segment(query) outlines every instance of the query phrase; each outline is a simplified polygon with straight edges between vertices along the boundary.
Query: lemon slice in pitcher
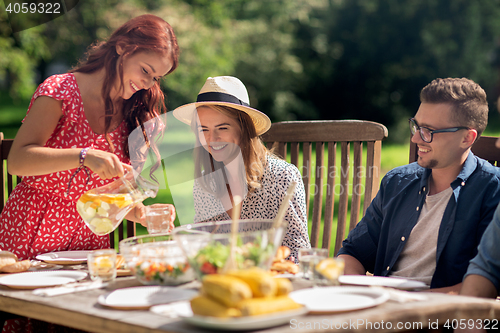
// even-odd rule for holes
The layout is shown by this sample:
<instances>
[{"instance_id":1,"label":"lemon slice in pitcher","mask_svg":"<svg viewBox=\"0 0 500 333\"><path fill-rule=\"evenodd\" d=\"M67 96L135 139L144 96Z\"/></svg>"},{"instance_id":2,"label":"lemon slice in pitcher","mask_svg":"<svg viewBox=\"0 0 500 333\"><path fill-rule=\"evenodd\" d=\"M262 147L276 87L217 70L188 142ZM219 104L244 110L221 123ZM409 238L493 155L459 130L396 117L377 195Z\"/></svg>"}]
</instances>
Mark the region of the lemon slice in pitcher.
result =
<instances>
[{"instance_id":1,"label":"lemon slice in pitcher","mask_svg":"<svg viewBox=\"0 0 500 333\"><path fill-rule=\"evenodd\" d=\"M94 231L96 234L103 235L107 234L113 231L113 225L110 219L108 218L94 218L90 221L90 225L94 227Z\"/></svg>"}]
</instances>

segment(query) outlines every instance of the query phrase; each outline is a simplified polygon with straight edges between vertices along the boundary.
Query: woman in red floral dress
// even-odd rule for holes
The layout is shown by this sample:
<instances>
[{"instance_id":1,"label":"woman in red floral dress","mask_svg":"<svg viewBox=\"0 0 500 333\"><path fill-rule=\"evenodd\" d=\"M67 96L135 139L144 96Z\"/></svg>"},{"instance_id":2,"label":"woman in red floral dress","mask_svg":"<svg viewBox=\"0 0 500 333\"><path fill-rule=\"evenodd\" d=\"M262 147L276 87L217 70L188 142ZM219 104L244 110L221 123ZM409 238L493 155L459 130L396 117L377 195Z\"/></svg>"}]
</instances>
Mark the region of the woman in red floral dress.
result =
<instances>
[{"instance_id":1,"label":"woman in red floral dress","mask_svg":"<svg viewBox=\"0 0 500 333\"><path fill-rule=\"evenodd\" d=\"M0 216L0 249L13 252L21 259L30 259L41 253L56 251L109 248L109 236L96 236L85 224L76 210L76 201L86 191L107 184L122 175L130 162L127 141L130 132L166 110L163 93L160 88L159 80L177 67L179 51L175 35L170 25L162 19L153 15L143 15L132 19L116 30L107 41L99 43L89 49L88 57L69 73L49 77L38 87L31 100L27 114L14 141L8 160L9 171L13 174L22 176L22 180L11 194ZM125 217L130 220L144 223L144 206L140 203ZM4 327L4 331L31 331L30 325Z\"/></svg>"}]
</instances>

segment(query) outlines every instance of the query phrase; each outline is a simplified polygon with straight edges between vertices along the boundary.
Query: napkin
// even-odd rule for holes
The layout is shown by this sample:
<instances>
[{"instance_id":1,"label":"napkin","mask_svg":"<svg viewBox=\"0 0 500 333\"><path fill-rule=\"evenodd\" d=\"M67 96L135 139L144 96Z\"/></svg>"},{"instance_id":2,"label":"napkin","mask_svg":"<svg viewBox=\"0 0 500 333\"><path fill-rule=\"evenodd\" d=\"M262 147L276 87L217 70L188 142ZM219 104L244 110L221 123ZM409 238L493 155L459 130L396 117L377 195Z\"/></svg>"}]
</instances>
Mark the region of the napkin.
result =
<instances>
[{"instance_id":1,"label":"napkin","mask_svg":"<svg viewBox=\"0 0 500 333\"><path fill-rule=\"evenodd\" d=\"M97 289L107 286L108 283L103 282L99 280L94 281L82 282L74 282L66 284L61 286L50 288L41 288L33 290L32 294L39 296L54 296L76 292L84 291L88 290Z\"/></svg>"},{"instance_id":2,"label":"napkin","mask_svg":"<svg viewBox=\"0 0 500 333\"><path fill-rule=\"evenodd\" d=\"M389 293L389 300L396 302L402 303L418 301L424 301L428 299L429 298L425 295L421 294L417 292L411 292L389 288L377 286L372 286L372 288L380 288Z\"/></svg>"}]
</instances>

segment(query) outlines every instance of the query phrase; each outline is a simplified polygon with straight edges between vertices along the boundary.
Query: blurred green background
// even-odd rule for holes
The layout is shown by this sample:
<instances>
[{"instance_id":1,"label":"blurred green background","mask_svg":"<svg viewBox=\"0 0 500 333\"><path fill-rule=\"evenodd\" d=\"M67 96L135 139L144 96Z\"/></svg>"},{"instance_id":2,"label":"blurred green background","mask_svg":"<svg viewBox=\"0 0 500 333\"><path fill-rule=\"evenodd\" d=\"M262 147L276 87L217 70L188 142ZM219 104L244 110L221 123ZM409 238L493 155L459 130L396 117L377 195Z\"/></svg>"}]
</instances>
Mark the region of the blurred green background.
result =
<instances>
[{"instance_id":1,"label":"blurred green background","mask_svg":"<svg viewBox=\"0 0 500 333\"><path fill-rule=\"evenodd\" d=\"M383 145L382 160L382 174L395 166L407 163L409 136L407 119L415 114L419 104L419 93L422 87L437 77L467 77L477 82L486 90L490 105L490 121L485 135L500 135L500 122L495 103L499 95L500 37L500 2L496 0L239 0L80 0L73 9L53 21L16 33L12 32L4 3L0 0L0 132L4 132L6 138L14 138L36 86L50 75L67 71L83 57L88 46L97 40L105 39L114 30L130 18L145 13L152 13L163 18L171 24L177 36L181 51L180 64L176 71L161 81L167 96L167 105L170 110L193 101L208 76L231 75L240 78L248 89L252 106L268 114L272 121L326 119L361 119L382 122L389 130L389 137ZM166 194L160 194L158 201L166 200Z\"/></svg>"},{"instance_id":2,"label":"blurred green background","mask_svg":"<svg viewBox=\"0 0 500 333\"><path fill-rule=\"evenodd\" d=\"M12 33L4 4L0 0L0 127L9 137L13 136L28 106L28 101L38 84L51 74L65 72L77 63L91 43L104 38L129 18L145 13L153 13L167 20L175 30L181 50L180 67L162 81L169 109L194 100L199 90L208 76L232 75L241 79L248 88L252 106L267 113L273 121L301 119L361 119L381 122L389 128L389 142L401 143L408 139L407 118L413 115L419 106L419 90L436 77L467 77L479 83L488 94L492 112L492 123L498 123L495 104L499 91L500 1L493 0L265 0L80 0L73 9L53 21L16 33Z\"/></svg>"}]
</instances>

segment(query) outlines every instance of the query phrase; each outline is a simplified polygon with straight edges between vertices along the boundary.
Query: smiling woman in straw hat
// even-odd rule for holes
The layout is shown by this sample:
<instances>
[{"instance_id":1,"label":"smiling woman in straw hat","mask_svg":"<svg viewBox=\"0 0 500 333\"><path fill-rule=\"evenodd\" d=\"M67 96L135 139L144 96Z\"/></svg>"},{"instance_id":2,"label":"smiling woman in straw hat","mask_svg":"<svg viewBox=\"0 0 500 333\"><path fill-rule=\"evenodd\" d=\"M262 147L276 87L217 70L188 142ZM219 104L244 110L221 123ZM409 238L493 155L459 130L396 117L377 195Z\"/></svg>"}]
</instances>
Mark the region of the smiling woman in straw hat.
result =
<instances>
[{"instance_id":1,"label":"smiling woman in straw hat","mask_svg":"<svg viewBox=\"0 0 500 333\"><path fill-rule=\"evenodd\" d=\"M291 255L296 261L298 248L311 247L307 231L307 219L304 187L299 170L293 165L278 158L265 147L260 138L271 126L270 118L260 111L250 107L247 90L239 79L230 76L208 77L200 92L196 102L182 106L173 111L175 117L190 126L196 134L200 148L195 151L195 183L193 191L195 210L195 222L230 220L235 207L241 210L240 219L273 219L277 214L279 206L283 200L287 189L291 182L298 182L284 218L289 224L283 243L291 249Z\"/></svg>"}]
</instances>

